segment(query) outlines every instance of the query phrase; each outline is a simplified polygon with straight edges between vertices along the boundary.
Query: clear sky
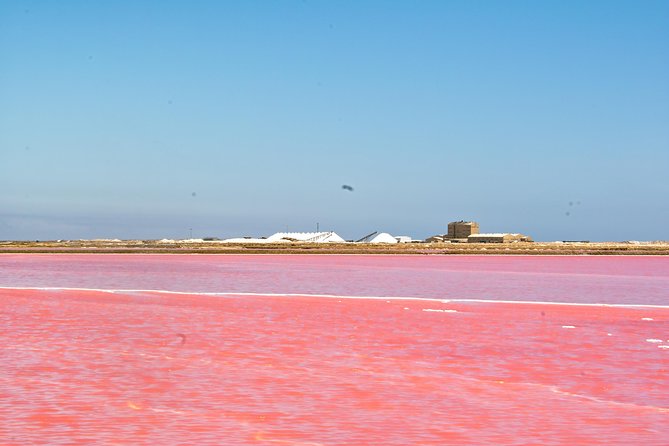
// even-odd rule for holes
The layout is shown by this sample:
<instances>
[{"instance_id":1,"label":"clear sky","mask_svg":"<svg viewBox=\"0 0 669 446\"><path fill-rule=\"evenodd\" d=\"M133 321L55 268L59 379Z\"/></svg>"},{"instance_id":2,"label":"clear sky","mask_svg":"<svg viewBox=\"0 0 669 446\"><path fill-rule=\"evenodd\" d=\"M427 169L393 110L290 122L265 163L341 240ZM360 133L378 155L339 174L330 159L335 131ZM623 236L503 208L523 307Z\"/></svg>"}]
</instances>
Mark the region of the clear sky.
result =
<instances>
[{"instance_id":1,"label":"clear sky","mask_svg":"<svg viewBox=\"0 0 669 446\"><path fill-rule=\"evenodd\" d=\"M482 232L523 232L539 240L669 240L669 1L279 1L275 2L221 1L0 1L0 239L139 238L187 238L213 236L268 235L277 231L335 230L346 238L358 238L376 230L422 238L445 231L449 220L478 220Z\"/></svg>"}]
</instances>

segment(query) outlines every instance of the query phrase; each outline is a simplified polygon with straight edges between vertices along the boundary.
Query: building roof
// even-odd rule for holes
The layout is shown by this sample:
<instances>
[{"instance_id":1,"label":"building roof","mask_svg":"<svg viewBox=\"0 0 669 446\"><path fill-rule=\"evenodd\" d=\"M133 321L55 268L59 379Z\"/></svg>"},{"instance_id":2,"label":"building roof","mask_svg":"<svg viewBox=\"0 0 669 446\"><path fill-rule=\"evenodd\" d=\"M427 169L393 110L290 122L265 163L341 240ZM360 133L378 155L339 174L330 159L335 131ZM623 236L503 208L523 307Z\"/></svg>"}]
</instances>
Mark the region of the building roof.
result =
<instances>
[{"instance_id":1,"label":"building roof","mask_svg":"<svg viewBox=\"0 0 669 446\"><path fill-rule=\"evenodd\" d=\"M238 238L233 238L222 240L221 243L269 243L268 239L259 238L243 237L236 237ZM288 242L285 240L281 240L281 242Z\"/></svg>"},{"instance_id":2,"label":"building roof","mask_svg":"<svg viewBox=\"0 0 669 446\"><path fill-rule=\"evenodd\" d=\"M328 232L282 232L276 233L267 238L267 242L284 241L290 241L313 242L319 243L322 242L336 242L341 243L346 241L334 232L330 231Z\"/></svg>"},{"instance_id":3,"label":"building roof","mask_svg":"<svg viewBox=\"0 0 669 446\"><path fill-rule=\"evenodd\" d=\"M523 234L515 233L481 233L477 234L473 234L468 237L494 237L513 236L520 236Z\"/></svg>"},{"instance_id":4,"label":"building roof","mask_svg":"<svg viewBox=\"0 0 669 446\"><path fill-rule=\"evenodd\" d=\"M398 243L397 239L391 235L387 233L380 233L377 235L368 242L370 243Z\"/></svg>"}]
</instances>

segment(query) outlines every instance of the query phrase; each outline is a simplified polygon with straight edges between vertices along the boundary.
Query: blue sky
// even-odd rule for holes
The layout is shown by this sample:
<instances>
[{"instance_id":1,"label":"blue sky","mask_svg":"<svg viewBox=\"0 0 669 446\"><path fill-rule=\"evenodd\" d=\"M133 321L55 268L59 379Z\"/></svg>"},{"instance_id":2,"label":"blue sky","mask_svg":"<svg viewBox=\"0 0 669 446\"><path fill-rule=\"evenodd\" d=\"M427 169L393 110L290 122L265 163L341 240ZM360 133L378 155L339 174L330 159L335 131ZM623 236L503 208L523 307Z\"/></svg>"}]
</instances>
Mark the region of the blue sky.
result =
<instances>
[{"instance_id":1,"label":"blue sky","mask_svg":"<svg viewBox=\"0 0 669 446\"><path fill-rule=\"evenodd\" d=\"M376 230L422 238L445 231L449 220L478 220L483 232L524 232L539 240L669 240L669 3L665 1L588 1L282 2L0 1L0 239L151 238L205 236L268 235L277 231L334 230L346 238L357 238ZM353 192L340 189L344 183L355 187Z\"/></svg>"}]
</instances>

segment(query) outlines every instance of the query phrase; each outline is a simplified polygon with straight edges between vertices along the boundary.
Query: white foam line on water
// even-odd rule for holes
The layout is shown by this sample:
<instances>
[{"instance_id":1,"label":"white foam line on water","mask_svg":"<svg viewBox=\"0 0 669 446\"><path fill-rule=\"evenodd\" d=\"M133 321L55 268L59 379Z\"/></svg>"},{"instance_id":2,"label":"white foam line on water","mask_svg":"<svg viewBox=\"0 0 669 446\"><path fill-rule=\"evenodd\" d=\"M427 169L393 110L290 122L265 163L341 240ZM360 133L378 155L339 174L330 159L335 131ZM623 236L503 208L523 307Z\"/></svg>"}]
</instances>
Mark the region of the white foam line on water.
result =
<instances>
[{"instance_id":1,"label":"white foam line on water","mask_svg":"<svg viewBox=\"0 0 669 446\"><path fill-rule=\"evenodd\" d=\"M451 374L463 380L480 382L484 383L499 384L512 387L515 386L530 387L549 391L553 393L568 397L586 400L595 403L608 405L612 405L629 408L656 411L663 413L669 413L669 407L647 405L630 402L625 402L612 400L589 395L570 392L561 389L556 385L527 382L514 382L496 381L467 376L456 374Z\"/></svg>"},{"instance_id":2,"label":"white foam line on water","mask_svg":"<svg viewBox=\"0 0 669 446\"><path fill-rule=\"evenodd\" d=\"M400 301L409 300L448 303L481 303L504 304L522 304L568 306L625 308L646 308L669 309L669 305L643 304L621 304L599 303L558 302L550 301L475 299L422 297L408 296L365 296L322 294L298 293L245 292L199 292L146 289L109 289L66 287L31 287L9 286L0 286L0 290L31 290L54 291L77 291L100 292L112 294L143 293L150 293L176 295L227 296L256 296L279 297L306 297L348 299L385 300Z\"/></svg>"},{"instance_id":3,"label":"white foam line on water","mask_svg":"<svg viewBox=\"0 0 669 446\"><path fill-rule=\"evenodd\" d=\"M451 379L495 385L527 387L550 391L550 392L564 396L585 400L599 404L612 405L629 408L656 411L663 413L669 413L669 407L656 406L639 404L631 402L626 402L611 400L589 395L575 393L563 390L556 385L527 382L507 382L499 380L494 380L471 376L464 375L460 373L449 372L445 372Z\"/></svg>"},{"instance_id":4,"label":"white foam line on water","mask_svg":"<svg viewBox=\"0 0 669 446\"><path fill-rule=\"evenodd\" d=\"M629 408L651 410L663 413L669 412L669 408L664 407L654 406L632 403L610 400L588 395L574 393L562 390L556 386L547 386L540 384L530 384L536 386L547 387L551 392L565 396L587 400L592 402L618 406Z\"/></svg>"}]
</instances>

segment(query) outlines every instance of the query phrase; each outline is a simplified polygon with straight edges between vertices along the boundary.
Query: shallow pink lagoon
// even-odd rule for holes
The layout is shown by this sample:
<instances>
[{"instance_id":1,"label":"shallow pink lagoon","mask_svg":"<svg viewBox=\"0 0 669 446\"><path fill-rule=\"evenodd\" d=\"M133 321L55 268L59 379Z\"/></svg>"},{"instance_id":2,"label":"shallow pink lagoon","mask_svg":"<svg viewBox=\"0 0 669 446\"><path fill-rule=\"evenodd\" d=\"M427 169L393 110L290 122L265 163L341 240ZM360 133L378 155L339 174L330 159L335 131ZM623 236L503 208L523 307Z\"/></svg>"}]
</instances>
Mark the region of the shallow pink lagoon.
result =
<instances>
[{"instance_id":1,"label":"shallow pink lagoon","mask_svg":"<svg viewBox=\"0 0 669 446\"><path fill-rule=\"evenodd\" d=\"M486 444L669 444L669 257L258 256L54 255L1 255L0 264L0 366L0 445L58 444L403 445ZM562 305L530 303L475 302L470 299L622 304L637 306ZM352 299L341 297L318 297L313 294L348 296L398 296L430 299ZM119 289L181 291L177 294L146 291L101 291ZM300 296L277 296L281 293L304 294Z\"/></svg>"},{"instance_id":2,"label":"shallow pink lagoon","mask_svg":"<svg viewBox=\"0 0 669 446\"><path fill-rule=\"evenodd\" d=\"M129 289L204 292L323 294L354 296L424 297L429 298L541 301L582 303L643 304L669 305L669 257L554 256L444 256L292 255L128 255L0 254L0 286L49 287L66 287L100 289Z\"/></svg>"}]
</instances>

